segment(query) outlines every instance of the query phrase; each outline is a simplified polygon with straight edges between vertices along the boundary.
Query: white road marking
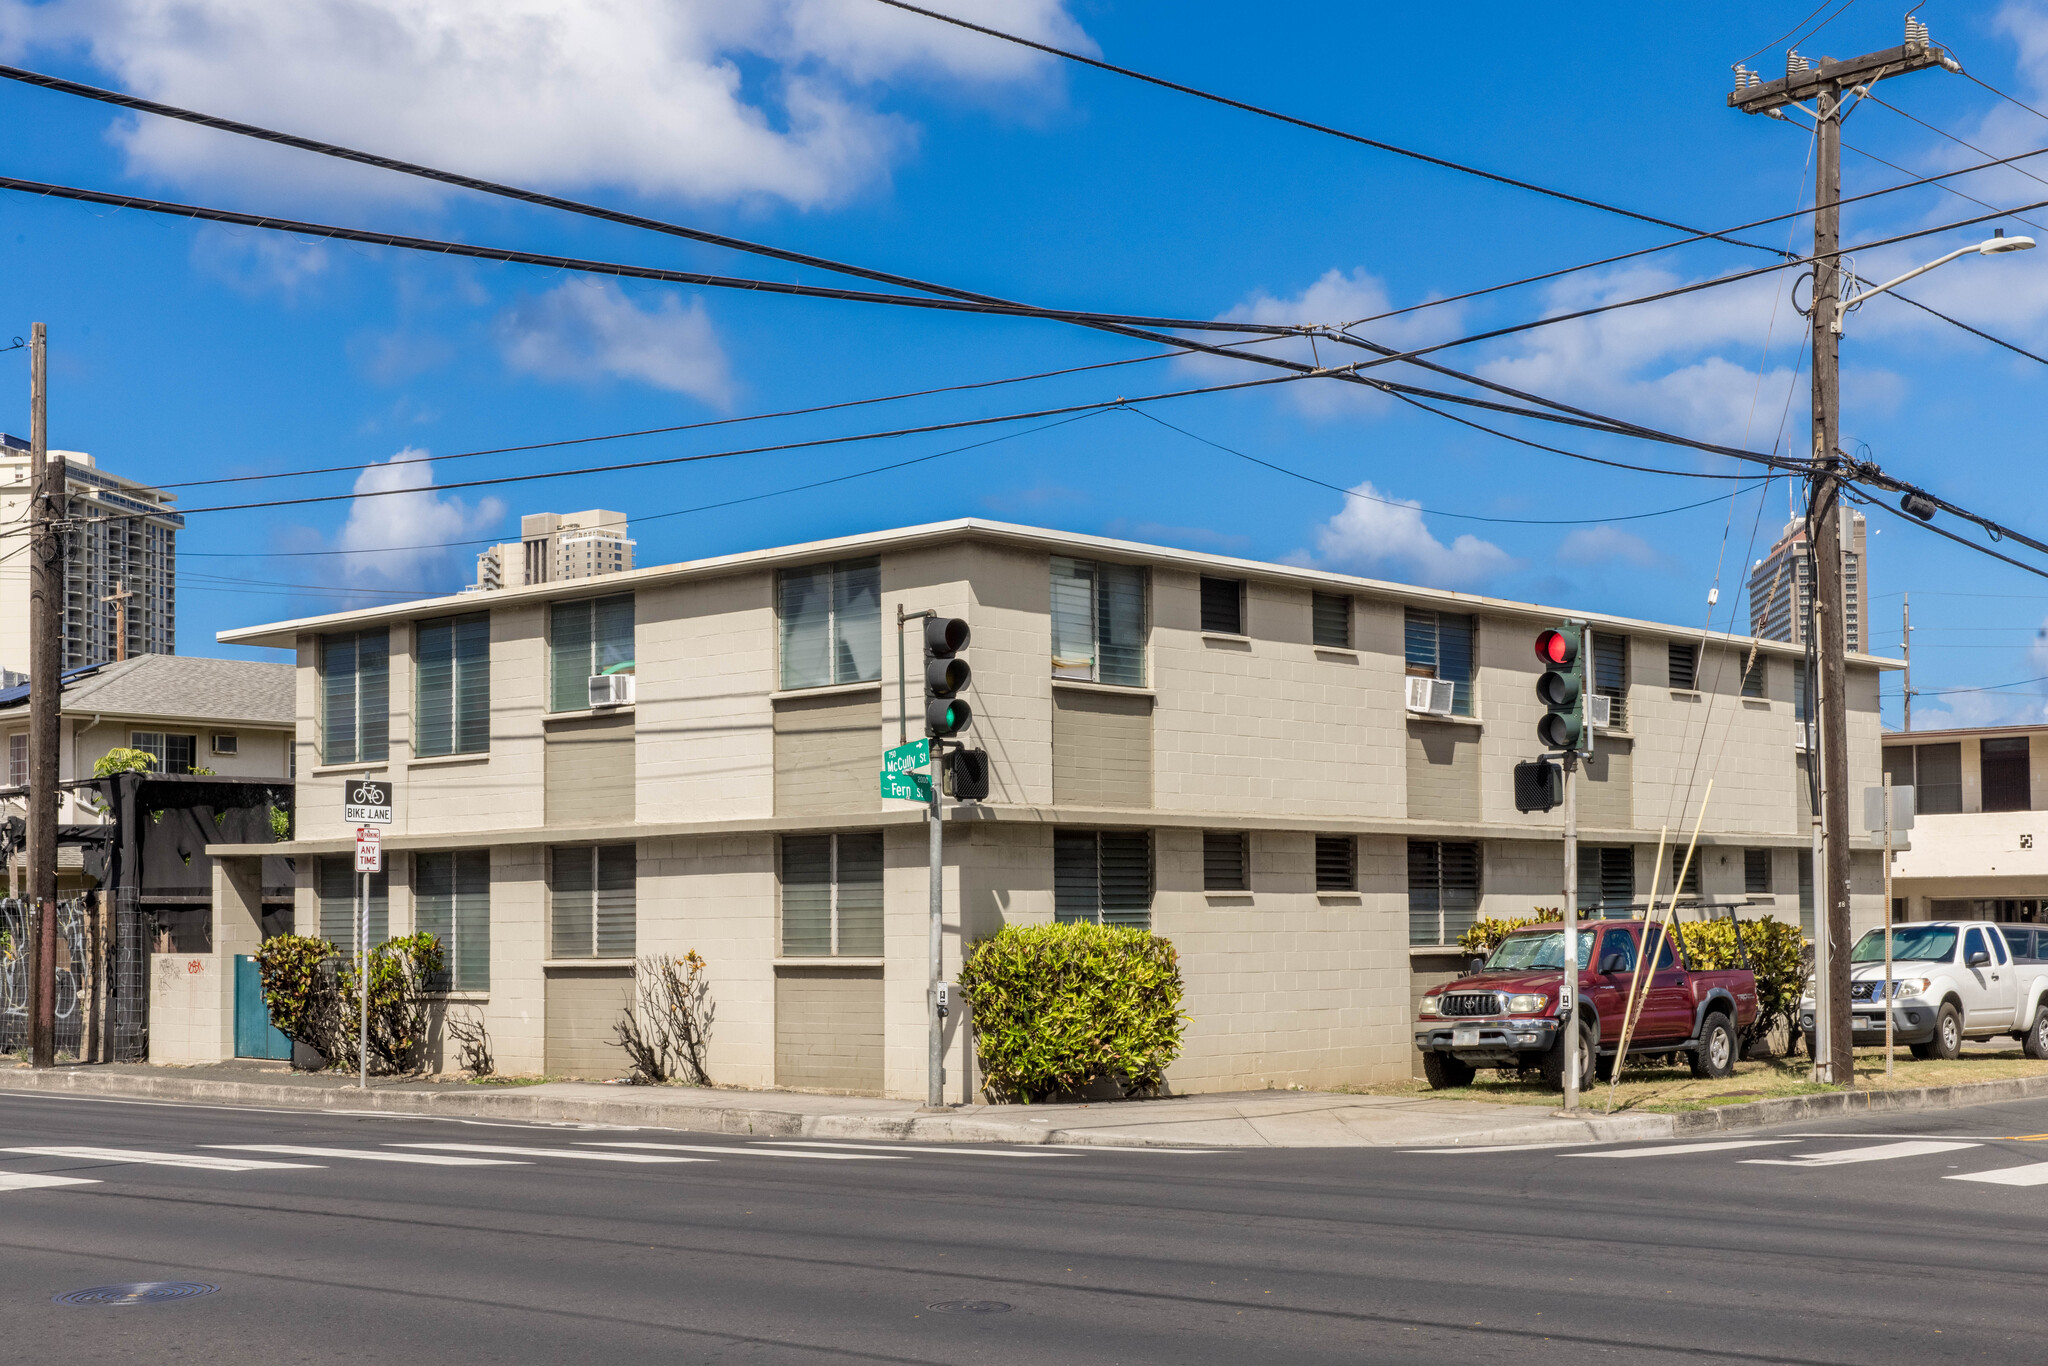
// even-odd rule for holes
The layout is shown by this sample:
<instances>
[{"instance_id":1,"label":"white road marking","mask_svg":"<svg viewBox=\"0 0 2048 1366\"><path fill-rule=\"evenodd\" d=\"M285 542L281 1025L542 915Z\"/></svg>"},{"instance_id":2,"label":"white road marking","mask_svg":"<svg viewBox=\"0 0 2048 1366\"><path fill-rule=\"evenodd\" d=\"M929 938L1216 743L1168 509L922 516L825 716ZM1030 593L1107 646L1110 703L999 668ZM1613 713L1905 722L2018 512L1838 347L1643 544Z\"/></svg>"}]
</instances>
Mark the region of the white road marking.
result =
<instances>
[{"instance_id":1,"label":"white road marking","mask_svg":"<svg viewBox=\"0 0 2048 1366\"><path fill-rule=\"evenodd\" d=\"M1630 1158L1669 1155L1693 1154L1781 1145L1796 1142L1792 1139L1774 1140L1734 1140L1608 1150L1596 1152L1578 1152L1562 1154L1563 1156L1581 1158Z\"/></svg>"},{"instance_id":2,"label":"white road marking","mask_svg":"<svg viewBox=\"0 0 2048 1366\"><path fill-rule=\"evenodd\" d=\"M319 1169L319 1164L295 1163L109 1148L74 1146L38 1146L0 1149L6 1153L132 1164L237 1172L241 1171L279 1169Z\"/></svg>"},{"instance_id":3,"label":"white road marking","mask_svg":"<svg viewBox=\"0 0 2048 1366\"><path fill-rule=\"evenodd\" d=\"M428 1154L408 1154L386 1153L327 1147L286 1145L201 1145L213 1149L317 1157L323 1157L442 1166L480 1166L529 1165L523 1162L512 1160Z\"/></svg>"},{"instance_id":4,"label":"white road marking","mask_svg":"<svg viewBox=\"0 0 2048 1366\"><path fill-rule=\"evenodd\" d=\"M2038 1163L1997 1170L1948 1176L1944 1179L1961 1180L2008 1186L2027 1187L2048 1184L2048 1163Z\"/></svg>"},{"instance_id":5,"label":"white road marking","mask_svg":"<svg viewBox=\"0 0 2048 1366\"><path fill-rule=\"evenodd\" d=\"M905 1155L887 1156L860 1153L812 1152L786 1152L747 1147L673 1144L653 1142L606 1142L580 1141L579 1146L710 1153L735 1156L761 1156L775 1158L821 1160L909 1160Z\"/></svg>"},{"instance_id":6,"label":"white road marking","mask_svg":"<svg viewBox=\"0 0 2048 1366\"><path fill-rule=\"evenodd\" d=\"M923 1153L991 1157L1048 1158L1080 1156L1078 1152L1035 1149L988 1149L907 1145L903 1144L873 1144L786 1140L763 1140L762 1145L903 1153Z\"/></svg>"},{"instance_id":7,"label":"white road marking","mask_svg":"<svg viewBox=\"0 0 2048 1366\"><path fill-rule=\"evenodd\" d=\"M388 1147L498 1154L514 1156L562 1158L644 1164L663 1163L705 1162L713 1159L694 1157L680 1157L635 1153L598 1153L566 1148L525 1147L502 1145L451 1143L406 1143L383 1145Z\"/></svg>"},{"instance_id":8,"label":"white road marking","mask_svg":"<svg viewBox=\"0 0 2048 1366\"><path fill-rule=\"evenodd\" d=\"M1550 1142L1540 1143L1459 1146L1455 1147L1412 1149L1400 1150L1407 1153L1440 1154L1493 1153L1527 1151L1577 1146L1584 1146L1576 1143Z\"/></svg>"},{"instance_id":9,"label":"white road marking","mask_svg":"<svg viewBox=\"0 0 2048 1366\"><path fill-rule=\"evenodd\" d=\"M88 1184L100 1184L98 1180L50 1175L4 1172L0 1172L0 1192L16 1190L48 1188Z\"/></svg>"},{"instance_id":10,"label":"white road marking","mask_svg":"<svg viewBox=\"0 0 2048 1366\"><path fill-rule=\"evenodd\" d=\"M1980 1145L1970 1142L1935 1142L1918 1141L1894 1143L1779 1159L1746 1159L1743 1165L1776 1165L1807 1168L1826 1167L1920 1156L1971 1148Z\"/></svg>"}]
</instances>

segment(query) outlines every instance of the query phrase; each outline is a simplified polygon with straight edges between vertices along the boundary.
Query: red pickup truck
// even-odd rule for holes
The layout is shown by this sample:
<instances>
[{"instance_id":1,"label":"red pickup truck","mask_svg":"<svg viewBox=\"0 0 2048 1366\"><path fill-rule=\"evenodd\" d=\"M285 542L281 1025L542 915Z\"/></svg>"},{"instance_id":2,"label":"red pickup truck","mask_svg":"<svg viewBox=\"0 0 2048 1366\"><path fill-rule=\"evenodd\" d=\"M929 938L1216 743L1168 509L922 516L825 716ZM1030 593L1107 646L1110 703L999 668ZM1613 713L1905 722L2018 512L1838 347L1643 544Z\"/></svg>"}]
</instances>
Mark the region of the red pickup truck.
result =
<instances>
[{"instance_id":1,"label":"red pickup truck","mask_svg":"<svg viewBox=\"0 0 2048 1366\"><path fill-rule=\"evenodd\" d=\"M1479 1067L1535 1067L1550 1085L1562 1087L1568 1057L1557 1002L1563 983L1563 929L1549 921L1506 935L1478 972L1426 992L1414 1033L1428 1082L1437 1089L1468 1084ZM1733 1071L1743 1030L1757 1018L1756 979L1749 969L1700 970L1686 964L1676 938L1660 932L1650 936L1657 957L1643 989L1629 1054L1687 1054L1695 1077L1725 1077ZM1575 1054L1582 1086L1610 1074L1643 945L1644 921L1591 921L1578 930L1581 1036Z\"/></svg>"}]
</instances>

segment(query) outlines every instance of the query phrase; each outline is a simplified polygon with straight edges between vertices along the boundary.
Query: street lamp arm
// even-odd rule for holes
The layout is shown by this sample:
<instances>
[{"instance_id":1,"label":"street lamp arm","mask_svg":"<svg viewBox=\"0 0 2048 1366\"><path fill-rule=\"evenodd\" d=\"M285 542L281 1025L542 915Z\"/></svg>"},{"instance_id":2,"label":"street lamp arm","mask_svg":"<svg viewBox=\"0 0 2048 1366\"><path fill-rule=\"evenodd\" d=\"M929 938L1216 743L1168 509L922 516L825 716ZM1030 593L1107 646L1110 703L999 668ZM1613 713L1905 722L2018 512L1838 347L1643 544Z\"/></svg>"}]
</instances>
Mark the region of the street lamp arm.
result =
<instances>
[{"instance_id":1,"label":"street lamp arm","mask_svg":"<svg viewBox=\"0 0 2048 1366\"><path fill-rule=\"evenodd\" d=\"M1911 270L1891 280L1862 292L1844 301L1842 307L1846 309L1852 308L1872 297L1886 292L1921 275L1966 255L1978 253L1979 247L1971 246L1956 250Z\"/></svg>"}]
</instances>

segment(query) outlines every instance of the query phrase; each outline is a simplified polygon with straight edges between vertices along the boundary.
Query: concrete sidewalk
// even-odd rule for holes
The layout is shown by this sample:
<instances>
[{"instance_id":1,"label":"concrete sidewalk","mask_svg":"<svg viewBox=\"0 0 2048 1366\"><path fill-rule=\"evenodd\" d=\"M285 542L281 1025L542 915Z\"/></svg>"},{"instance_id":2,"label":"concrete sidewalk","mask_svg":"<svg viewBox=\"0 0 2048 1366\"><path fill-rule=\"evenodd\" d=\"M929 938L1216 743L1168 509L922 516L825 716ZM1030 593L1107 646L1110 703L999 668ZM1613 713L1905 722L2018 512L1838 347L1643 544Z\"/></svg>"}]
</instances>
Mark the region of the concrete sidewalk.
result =
<instances>
[{"instance_id":1,"label":"concrete sidewalk","mask_svg":"<svg viewBox=\"0 0 2048 1366\"><path fill-rule=\"evenodd\" d=\"M930 1114L911 1101L793 1092L556 1082L522 1086L394 1080L377 1080L365 1094L339 1073L304 1074L250 1063L183 1068L136 1065L65 1066L46 1072L0 1067L0 1094L26 1092L241 1108L396 1114L503 1121L621 1126L763 1136L960 1143L1067 1144L1127 1147L1265 1148L1434 1147L1634 1141L1760 1127L1853 1112L1906 1112L2048 1095L2048 1076L1889 1092L1837 1092L1755 1102L1673 1114L1623 1114L1566 1119L1543 1107L1412 1097L1269 1091L1081 1104L1017 1106L965 1105Z\"/></svg>"}]
</instances>

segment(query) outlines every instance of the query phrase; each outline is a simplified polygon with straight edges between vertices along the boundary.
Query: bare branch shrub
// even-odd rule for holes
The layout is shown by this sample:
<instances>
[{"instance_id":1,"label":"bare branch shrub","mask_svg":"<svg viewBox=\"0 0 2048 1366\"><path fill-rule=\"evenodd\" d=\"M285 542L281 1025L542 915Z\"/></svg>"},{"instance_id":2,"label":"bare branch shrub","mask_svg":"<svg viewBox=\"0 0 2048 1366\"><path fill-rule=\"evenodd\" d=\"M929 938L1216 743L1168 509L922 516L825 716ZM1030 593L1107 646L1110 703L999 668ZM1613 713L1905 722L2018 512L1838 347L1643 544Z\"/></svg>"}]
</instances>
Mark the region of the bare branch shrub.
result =
<instances>
[{"instance_id":1,"label":"bare branch shrub","mask_svg":"<svg viewBox=\"0 0 2048 1366\"><path fill-rule=\"evenodd\" d=\"M710 995L705 962L693 949L681 957L650 954L639 959L635 975L637 1007L627 1011L615 1025L616 1041L627 1052L634 1084L660 1084L673 1080L699 1086L710 1085L705 1055L716 1009Z\"/></svg>"}]
</instances>

